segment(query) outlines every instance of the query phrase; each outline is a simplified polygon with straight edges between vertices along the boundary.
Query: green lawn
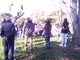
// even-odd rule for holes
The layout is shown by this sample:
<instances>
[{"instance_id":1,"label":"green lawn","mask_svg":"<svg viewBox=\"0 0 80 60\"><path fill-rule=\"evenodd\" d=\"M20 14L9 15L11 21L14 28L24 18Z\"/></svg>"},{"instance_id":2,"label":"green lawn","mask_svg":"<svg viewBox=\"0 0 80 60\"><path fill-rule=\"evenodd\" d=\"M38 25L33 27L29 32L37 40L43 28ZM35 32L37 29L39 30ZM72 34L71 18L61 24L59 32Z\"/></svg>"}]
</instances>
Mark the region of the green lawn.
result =
<instances>
[{"instance_id":1,"label":"green lawn","mask_svg":"<svg viewBox=\"0 0 80 60\"><path fill-rule=\"evenodd\" d=\"M23 45L24 47L24 40L22 39L18 39L17 42L17 47L19 50L20 51L16 51L14 54L14 58L15 56L16 60L80 60L80 49L75 49L69 46L70 44L71 38L68 39L68 44L66 48L62 47L59 47L58 44L61 43L57 41L56 38L57 37L51 37L51 49L50 50L46 50L45 45L45 41L43 37L34 37L33 44L34 42L34 51L33 52L29 51L29 40L28 43L28 50L24 50ZM3 51L2 40L0 37L0 60L3 60L4 56L3 58Z\"/></svg>"}]
</instances>

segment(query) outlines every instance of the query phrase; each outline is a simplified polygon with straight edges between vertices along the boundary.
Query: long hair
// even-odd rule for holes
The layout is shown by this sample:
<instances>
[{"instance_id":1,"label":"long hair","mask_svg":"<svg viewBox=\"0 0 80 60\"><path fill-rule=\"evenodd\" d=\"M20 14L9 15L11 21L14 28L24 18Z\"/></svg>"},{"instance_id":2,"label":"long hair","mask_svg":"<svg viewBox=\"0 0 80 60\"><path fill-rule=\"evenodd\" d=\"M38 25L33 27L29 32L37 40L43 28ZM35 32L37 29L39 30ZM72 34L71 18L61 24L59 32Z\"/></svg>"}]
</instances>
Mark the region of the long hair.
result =
<instances>
[{"instance_id":1,"label":"long hair","mask_svg":"<svg viewBox=\"0 0 80 60\"><path fill-rule=\"evenodd\" d=\"M51 24L49 20L47 20L45 25L45 29L51 29Z\"/></svg>"},{"instance_id":2,"label":"long hair","mask_svg":"<svg viewBox=\"0 0 80 60\"><path fill-rule=\"evenodd\" d=\"M68 26L69 24L67 20L67 18L65 18L63 24L64 27Z\"/></svg>"},{"instance_id":3,"label":"long hair","mask_svg":"<svg viewBox=\"0 0 80 60\"><path fill-rule=\"evenodd\" d=\"M68 23L67 18L65 18L63 23L69 24Z\"/></svg>"},{"instance_id":4,"label":"long hair","mask_svg":"<svg viewBox=\"0 0 80 60\"><path fill-rule=\"evenodd\" d=\"M51 21L47 20L45 25L51 26L50 22Z\"/></svg>"}]
</instances>

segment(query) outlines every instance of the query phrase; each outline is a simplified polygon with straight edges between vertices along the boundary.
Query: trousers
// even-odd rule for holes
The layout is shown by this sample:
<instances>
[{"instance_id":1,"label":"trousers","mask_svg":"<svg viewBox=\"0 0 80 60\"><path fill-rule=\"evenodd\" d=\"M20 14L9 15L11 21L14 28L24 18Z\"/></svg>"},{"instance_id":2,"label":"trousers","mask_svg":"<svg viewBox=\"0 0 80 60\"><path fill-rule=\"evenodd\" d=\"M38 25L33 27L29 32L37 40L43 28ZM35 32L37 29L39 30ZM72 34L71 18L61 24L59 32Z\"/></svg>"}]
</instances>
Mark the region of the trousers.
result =
<instances>
[{"instance_id":1,"label":"trousers","mask_svg":"<svg viewBox=\"0 0 80 60\"><path fill-rule=\"evenodd\" d=\"M4 52L4 60L14 60L13 56L14 52L14 41L3 40Z\"/></svg>"},{"instance_id":2,"label":"trousers","mask_svg":"<svg viewBox=\"0 0 80 60\"><path fill-rule=\"evenodd\" d=\"M44 35L46 46L46 48L49 48L50 46L50 35Z\"/></svg>"}]
</instances>

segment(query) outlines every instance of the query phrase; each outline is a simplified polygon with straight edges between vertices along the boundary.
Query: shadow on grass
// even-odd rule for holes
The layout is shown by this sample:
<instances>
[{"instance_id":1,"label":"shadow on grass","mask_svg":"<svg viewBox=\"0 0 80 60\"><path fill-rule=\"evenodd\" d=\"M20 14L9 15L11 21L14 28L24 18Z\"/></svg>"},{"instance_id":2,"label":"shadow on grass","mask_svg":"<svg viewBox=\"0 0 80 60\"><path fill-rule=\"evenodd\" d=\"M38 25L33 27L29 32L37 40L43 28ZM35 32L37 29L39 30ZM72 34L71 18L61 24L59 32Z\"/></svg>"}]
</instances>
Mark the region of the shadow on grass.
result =
<instances>
[{"instance_id":1,"label":"shadow on grass","mask_svg":"<svg viewBox=\"0 0 80 60\"><path fill-rule=\"evenodd\" d=\"M57 42L51 42L51 49L50 50L48 50L45 48L44 43L41 44L42 46L38 47L37 47L38 45L36 47L34 47L34 51L32 52L28 50L23 50L22 52L21 48L19 48L20 50L18 52L16 52L16 54L17 56L15 56L17 60L55 60L59 58L61 58L65 56L63 54L64 54L64 48L62 48L57 45L58 43ZM39 44L40 45L40 44ZM42 47L43 46L43 47Z\"/></svg>"},{"instance_id":2,"label":"shadow on grass","mask_svg":"<svg viewBox=\"0 0 80 60\"><path fill-rule=\"evenodd\" d=\"M16 59L17 60L80 60L80 48L75 48L71 46L72 39L69 37L68 40L67 47L60 47L58 46L60 42L55 41L51 41L51 49L49 50L47 50L45 46L45 42L43 38L41 37L34 37L34 41L32 42L36 43L34 45L34 51L30 51L29 49L25 50L24 49L23 47L20 47L24 45L24 42L22 41L18 43L17 43L19 51L15 51L14 56ZM3 56L2 58L3 54L4 53L1 53L0 56L0 60L3 60ZM3 49L1 48L0 52L4 52L3 51Z\"/></svg>"},{"instance_id":3,"label":"shadow on grass","mask_svg":"<svg viewBox=\"0 0 80 60\"><path fill-rule=\"evenodd\" d=\"M75 56L79 56L77 57L80 57L80 56L77 55L80 55L78 52L80 52L80 51L76 52L76 55L75 54L75 52L72 52L73 49L71 47L67 46L66 48L64 47L60 47L58 46L59 42L53 41L51 43L51 49L49 50L46 49L44 42L41 42L43 40L38 40L40 41L34 41L36 42L40 42L39 44L35 44L34 49L34 51L24 50L24 49L19 47L19 51L15 52L15 56L16 60L76 60L80 58L78 58ZM70 44L70 41L68 41L68 44ZM74 55L75 57L77 58L74 58Z\"/></svg>"},{"instance_id":4,"label":"shadow on grass","mask_svg":"<svg viewBox=\"0 0 80 60\"><path fill-rule=\"evenodd\" d=\"M1 58L0 56L0 59L1 60L4 60L2 59Z\"/></svg>"}]
</instances>

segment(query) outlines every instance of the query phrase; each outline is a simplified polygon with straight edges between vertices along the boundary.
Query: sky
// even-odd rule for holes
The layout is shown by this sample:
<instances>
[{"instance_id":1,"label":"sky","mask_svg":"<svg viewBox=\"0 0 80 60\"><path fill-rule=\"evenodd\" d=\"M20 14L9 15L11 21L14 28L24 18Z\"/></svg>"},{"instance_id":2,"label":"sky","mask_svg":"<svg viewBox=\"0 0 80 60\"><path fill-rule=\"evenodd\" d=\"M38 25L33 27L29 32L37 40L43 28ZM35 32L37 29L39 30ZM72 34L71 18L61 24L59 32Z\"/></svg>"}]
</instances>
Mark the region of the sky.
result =
<instances>
[{"instance_id":1,"label":"sky","mask_svg":"<svg viewBox=\"0 0 80 60\"><path fill-rule=\"evenodd\" d=\"M54 11L54 10L59 10L61 8L61 0L0 0L0 13L3 13L3 12L9 12L15 16L19 10L20 11L20 5L23 5L24 11L25 12L25 15L30 15L32 13L37 11L44 11L46 14L50 14L52 11ZM15 5L11 6L11 11L9 10L9 7L13 3ZM63 5L63 7L62 7L65 12L67 10L65 9L65 5ZM65 0L66 2L69 2L69 0ZM64 7L64 8L63 7Z\"/></svg>"}]
</instances>

